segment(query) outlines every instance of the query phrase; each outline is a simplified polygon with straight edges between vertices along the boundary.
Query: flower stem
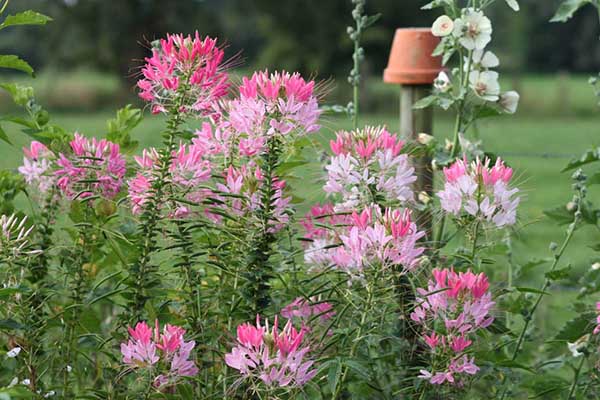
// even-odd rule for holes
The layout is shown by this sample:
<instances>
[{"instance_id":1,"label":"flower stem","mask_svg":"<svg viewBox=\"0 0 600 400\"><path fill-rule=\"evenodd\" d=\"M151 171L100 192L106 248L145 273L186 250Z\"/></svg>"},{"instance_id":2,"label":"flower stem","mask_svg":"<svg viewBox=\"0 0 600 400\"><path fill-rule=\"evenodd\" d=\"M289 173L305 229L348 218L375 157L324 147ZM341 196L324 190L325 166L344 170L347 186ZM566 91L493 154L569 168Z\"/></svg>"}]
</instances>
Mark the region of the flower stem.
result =
<instances>
[{"instance_id":1,"label":"flower stem","mask_svg":"<svg viewBox=\"0 0 600 400\"><path fill-rule=\"evenodd\" d=\"M571 399L575 398L577 386L581 370L582 370L584 364L587 359L587 355L581 357L580 363L575 371L573 382L571 386L567 400L571 400Z\"/></svg>"},{"instance_id":2,"label":"flower stem","mask_svg":"<svg viewBox=\"0 0 600 400\"><path fill-rule=\"evenodd\" d=\"M353 358L355 355L361 340L360 341L365 326L368 314L372 311L372 305L374 294L374 285L378 278L378 274L377 273L372 282L367 282L367 296L366 300L363 304L364 306L361 311L360 320L353 343L349 353L348 358ZM349 371L349 367L344 364L341 376L337 383L334 391L331 400L337 400L340 394Z\"/></svg>"},{"instance_id":3,"label":"flower stem","mask_svg":"<svg viewBox=\"0 0 600 400\"><path fill-rule=\"evenodd\" d=\"M549 271L550 272L554 271L573 237L579 223L582 217L581 205L584 200L584 192L581 186L579 189L579 199L577 203L577 208L574 214L574 219L567 229L566 236L560 248L554 255L554 260ZM516 346L511 357L511 361L515 361L520 353L525 337L528 328L533 319L533 317L539 306L545 294L552 281L551 279L547 277L544 282L533 306L525 317L525 321L518 338ZM501 400L505 399L508 389L506 386L507 376L505 375L500 386L504 388L501 398Z\"/></svg>"}]
</instances>

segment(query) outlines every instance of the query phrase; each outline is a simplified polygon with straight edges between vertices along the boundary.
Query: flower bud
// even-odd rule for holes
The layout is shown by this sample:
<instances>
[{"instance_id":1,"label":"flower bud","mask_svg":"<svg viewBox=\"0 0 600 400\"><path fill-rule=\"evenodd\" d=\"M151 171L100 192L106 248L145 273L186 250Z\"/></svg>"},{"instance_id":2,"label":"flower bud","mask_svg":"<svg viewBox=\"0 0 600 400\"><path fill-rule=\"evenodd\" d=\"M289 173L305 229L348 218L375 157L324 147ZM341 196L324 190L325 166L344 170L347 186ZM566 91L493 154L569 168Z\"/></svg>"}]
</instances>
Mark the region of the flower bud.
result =
<instances>
[{"instance_id":1,"label":"flower bud","mask_svg":"<svg viewBox=\"0 0 600 400\"><path fill-rule=\"evenodd\" d=\"M595 270L599 270L600 268L600 262L596 262L592 264L591 269L595 271Z\"/></svg>"},{"instance_id":2,"label":"flower bud","mask_svg":"<svg viewBox=\"0 0 600 400\"><path fill-rule=\"evenodd\" d=\"M430 144L434 139L434 137L426 133L419 133L417 137L418 144L419 143L426 146Z\"/></svg>"},{"instance_id":3,"label":"flower bud","mask_svg":"<svg viewBox=\"0 0 600 400\"><path fill-rule=\"evenodd\" d=\"M418 200L425 205L429 204L431 200L431 198L427 192L423 191L421 191L418 195Z\"/></svg>"},{"instance_id":4,"label":"flower bud","mask_svg":"<svg viewBox=\"0 0 600 400\"><path fill-rule=\"evenodd\" d=\"M558 247L557 243L553 242L551 242L549 246L550 251L555 252Z\"/></svg>"},{"instance_id":5,"label":"flower bud","mask_svg":"<svg viewBox=\"0 0 600 400\"><path fill-rule=\"evenodd\" d=\"M571 212L576 210L577 206L575 202L571 201L566 204L566 209Z\"/></svg>"}]
</instances>

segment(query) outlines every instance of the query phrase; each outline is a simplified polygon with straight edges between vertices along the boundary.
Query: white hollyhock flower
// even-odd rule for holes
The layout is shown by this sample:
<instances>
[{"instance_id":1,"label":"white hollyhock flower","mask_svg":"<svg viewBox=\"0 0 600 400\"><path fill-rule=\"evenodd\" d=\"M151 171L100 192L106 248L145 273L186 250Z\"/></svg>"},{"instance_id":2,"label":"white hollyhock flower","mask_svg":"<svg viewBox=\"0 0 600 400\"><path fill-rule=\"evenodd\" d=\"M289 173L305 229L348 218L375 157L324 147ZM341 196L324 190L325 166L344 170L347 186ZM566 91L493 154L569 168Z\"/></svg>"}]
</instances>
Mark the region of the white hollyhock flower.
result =
<instances>
[{"instance_id":1,"label":"white hollyhock flower","mask_svg":"<svg viewBox=\"0 0 600 400\"><path fill-rule=\"evenodd\" d=\"M434 36L440 37L444 37L449 35L453 32L454 28L454 22L449 16L444 15L437 18L432 27L431 31Z\"/></svg>"},{"instance_id":2,"label":"white hollyhock flower","mask_svg":"<svg viewBox=\"0 0 600 400\"><path fill-rule=\"evenodd\" d=\"M434 81L434 87L441 92L447 92L451 87L451 82L446 72L443 71L439 73L437 77Z\"/></svg>"},{"instance_id":3,"label":"white hollyhock flower","mask_svg":"<svg viewBox=\"0 0 600 400\"><path fill-rule=\"evenodd\" d=\"M491 51L475 50L472 55L472 60L475 66L479 66L485 69L495 68L499 66L500 62L497 56Z\"/></svg>"},{"instance_id":4,"label":"white hollyhock flower","mask_svg":"<svg viewBox=\"0 0 600 400\"><path fill-rule=\"evenodd\" d=\"M500 105L504 111L510 114L514 114L517 110L520 98L520 94L515 91L510 91L501 95L499 102Z\"/></svg>"},{"instance_id":5,"label":"white hollyhock flower","mask_svg":"<svg viewBox=\"0 0 600 400\"><path fill-rule=\"evenodd\" d=\"M469 50L483 50L491 40L492 28L491 21L480 11L475 11L472 9L467 9L462 18L458 19L454 22L454 29L453 34L460 39L458 40L462 46Z\"/></svg>"},{"instance_id":6,"label":"white hollyhock flower","mask_svg":"<svg viewBox=\"0 0 600 400\"><path fill-rule=\"evenodd\" d=\"M518 0L505 0L509 7L513 9L515 11L519 11L520 9L520 7L517 1Z\"/></svg>"},{"instance_id":7,"label":"white hollyhock flower","mask_svg":"<svg viewBox=\"0 0 600 400\"><path fill-rule=\"evenodd\" d=\"M469 79L471 87L476 94L485 101L495 102L499 100L500 96L500 86L498 80L499 74L494 71L472 71L470 74Z\"/></svg>"},{"instance_id":8,"label":"white hollyhock flower","mask_svg":"<svg viewBox=\"0 0 600 400\"><path fill-rule=\"evenodd\" d=\"M14 348L13 348L9 351L6 354L7 357L12 358L16 358L19 354L21 352L21 348L20 347L16 347Z\"/></svg>"}]
</instances>

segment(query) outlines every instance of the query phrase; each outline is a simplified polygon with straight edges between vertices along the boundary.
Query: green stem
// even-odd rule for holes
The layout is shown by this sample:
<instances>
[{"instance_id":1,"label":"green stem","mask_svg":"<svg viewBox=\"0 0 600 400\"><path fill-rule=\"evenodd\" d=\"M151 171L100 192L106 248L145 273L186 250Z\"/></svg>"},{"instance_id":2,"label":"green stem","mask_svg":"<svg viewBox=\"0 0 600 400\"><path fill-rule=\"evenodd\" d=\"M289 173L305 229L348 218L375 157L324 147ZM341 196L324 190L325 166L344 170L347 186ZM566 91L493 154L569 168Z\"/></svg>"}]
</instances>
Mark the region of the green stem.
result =
<instances>
[{"instance_id":1,"label":"green stem","mask_svg":"<svg viewBox=\"0 0 600 400\"><path fill-rule=\"evenodd\" d=\"M141 228L142 232L140 257L132 267L135 290L131 308L130 323L135 323L142 319L143 312L146 302L149 297L147 290L154 280L155 268L149 265L152 253L156 250L157 242L156 237L161 216L161 207L165 197L167 182L172 162L172 154L175 147L175 138L182 121L179 110L175 110L168 122L167 136L164 149L160 152L158 163L158 171L152 184L152 195L148 204L145 208L141 218L143 222Z\"/></svg>"},{"instance_id":2,"label":"green stem","mask_svg":"<svg viewBox=\"0 0 600 400\"><path fill-rule=\"evenodd\" d=\"M372 307L374 287L374 282L369 282L367 285L367 298L363 308L361 311L360 320L352 346L348 356L350 359L354 357L361 341L361 337L365 326L368 315L372 311ZM337 400L340 394L350 368L345 364L341 376L337 383L331 399L333 400ZM373 281L377 282L378 274Z\"/></svg>"},{"instance_id":3,"label":"green stem","mask_svg":"<svg viewBox=\"0 0 600 400\"><path fill-rule=\"evenodd\" d=\"M531 310L527 314L524 324L519 335L517 343L512 355L511 361L515 361L519 354L528 328L532 320L534 315L542 300L546 290L550 285L552 281L548 278L546 278L538 296ZM578 224L581 218L581 208L580 203L584 200L580 198L573 222L569 226L566 236L558 252L554 256L554 260L549 272L551 272L555 270L559 262L571 240L576 230ZM501 400L505 398L508 389L505 385L508 377L505 375L502 381L501 387L504 387L503 393L501 397Z\"/></svg>"},{"instance_id":4,"label":"green stem","mask_svg":"<svg viewBox=\"0 0 600 400\"><path fill-rule=\"evenodd\" d=\"M567 400L569 400L573 399L576 394L576 390L581 370L587 358L587 355L581 357L581 360L575 372L573 383L572 383Z\"/></svg>"}]
</instances>

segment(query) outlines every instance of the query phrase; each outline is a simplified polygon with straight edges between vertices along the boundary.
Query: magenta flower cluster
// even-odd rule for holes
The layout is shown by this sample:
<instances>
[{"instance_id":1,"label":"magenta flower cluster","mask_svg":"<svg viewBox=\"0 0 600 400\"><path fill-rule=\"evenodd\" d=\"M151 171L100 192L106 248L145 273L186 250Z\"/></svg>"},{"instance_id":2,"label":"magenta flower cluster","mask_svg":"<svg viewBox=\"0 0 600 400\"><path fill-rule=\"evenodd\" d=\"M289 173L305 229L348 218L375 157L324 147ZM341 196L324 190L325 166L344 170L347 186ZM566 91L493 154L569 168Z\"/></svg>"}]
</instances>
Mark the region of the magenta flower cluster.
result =
<instances>
[{"instance_id":1,"label":"magenta flower cluster","mask_svg":"<svg viewBox=\"0 0 600 400\"><path fill-rule=\"evenodd\" d=\"M242 375L242 379L258 379L268 386L289 387L301 387L316 375L317 369L312 369L313 361L306 359L311 347L303 343L306 332L304 328L297 330L289 320L280 332L277 315L271 330L267 319L262 326L258 315L255 325L245 323L237 327L237 343L230 353L225 354L225 361L228 366L238 371Z\"/></svg>"},{"instance_id":2,"label":"magenta flower cluster","mask_svg":"<svg viewBox=\"0 0 600 400\"><path fill-rule=\"evenodd\" d=\"M232 100L227 107L229 114L226 126L233 130L238 138L240 155L250 157L264 152L268 138L276 135L281 138L285 138L293 132L296 137L303 134L316 132L319 128L318 120L321 113L314 90L315 83L311 81L306 81L297 73L291 74L284 71L271 73L267 71L253 73L251 78L244 77L239 90L239 98Z\"/></svg>"},{"instance_id":3,"label":"magenta flower cluster","mask_svg":"<svg viewBox=\"0 0 600 400\"><path fill-rule=\"evenodd\" d=\"M487 277L483 273L475 274L471 271L463 272L456 272L452 269L433 269L433 280L430 280L427 288L419 288L415 308L411 315L411 319L422 328L422 339L431 352L432 358L431 370L421 370L420 378L424 379L433 384L442 384L446 382L452 384L460 384L465 375L474 375L480 370L474 361L474 357L469 355L469 350L478 331L491 325L494 319L490 314L495 303L492 300Z\"/></svg>"},{"instance_id":4,"label":"magenta flower cluster","mask_svg":"<svg viewBox=\"0 0 600 400\"><path fill-rule=\"evenodd\" d=\"M93 196L99 196L110 199L114 198L120 191L126 171L126 160L120 152L119 145L106 140L88 139L76 132L74 138L70 143L71 152L65 154L61 152L56 162L58 168L54 171L57 186L65 196L71 199L83 199Z\"/></svg>"},{"instance_id":5,"label":"magenta flower cluster","mask_svg":"<svg viewBox=\"0 0 600 400\"><path fill-rule=\"evenodd\" d=\"M354 212L349 216L336 215L332 214L333 206L313 207L302 223L306 230L305 239L310 241L305 250L305 262L314 268L321 269L328 267L338 268L356 277L360 276L366 268L374 267L385 268L392 266L402 266L405 272L413 270L417 266L419 257L425 249L417 243L425 234L419 230L411 218L411 212L407 209L392 209L388 208L383 211L377 206L367 207L361 213ZM334 224L322 228L324 221L323 216Z\"/></svg>"},{"instance_id":6,"label":"magenta flower cluster","mask_svg":"<svg viewBox=\"0 0 600 400\"><path fill-rule=\"evenodd\" d=\"M449 167L444 169L446 180L444 189L438 193L443 210L452 215L456 216L467 215L493 223L498 228L513 225L516 221L516 211L520 201L520 197L514 197L520 190L510 187L510 183L513 173L512 169L506 166L501 159L497 159L495 165L490 167L490 160L486 158L483 162L479 159L469 165L466 159L457 161Z\"/></svg>"},{"instance_id":7,"label":"magenta flower cluster","mask_svg":"<svg viewBox=\"0 0 600 400\"><path fill-rule=\"evenodd\" d=\"M381 196L383 202L407 202L413 200L413 192L411 186L416 180L415 171L409 161L408 155L401 154L404 144L396 135L392 135L383 127L367 127L363 129L350 132L343 131L337 133L336 139L331 141L330 146L334 154L327 167L328 177L323 190L329 194L335 194L341 196L341 201L336 204L336 211L342 211L353 210L370 205L376 201L376 194Z\"/></svg>"},{"instance_id":8,"label":"magenta flower cluster","mask_svg":"<svg viewBox=\"0 0 600 400\"><path fill-rule=\"evenodd\" d=\"M198 374L198 369L195 364L190 358L195 345L194 341L184 341L185 329L167 324L161 333L157 320L154 329L150 328L145 322L139 322L133 329L129 328L130 339L126 342L121 344L122 362L133 369L144 369L150 372L153 378L153 385L158 388L176 385L184 377L192 377Z\"/></svg>"},{"instance_id":9,"label":"magenta flower cluster","mask_svg":"<svg viewBox=\"0 0 600 400\"><path fill-rule=\"evenodd\" d=\"M157 47L153 49L152 56L145 59L146 62L142 69L143 79L138 80L139 96L151 104L153 113L167 112L173 107L179 107L176 111L181 113L194 112L201 114L211 114L218 110L218 100L227 94L229 86L228 77L224 70L224 51L217 46L217 40L207 37L202 40L196 31L195 36L167 35L167 39L161 39ZM180 90L185 92L185 95L177 95Z\"/></svg>"}]
</instances>

